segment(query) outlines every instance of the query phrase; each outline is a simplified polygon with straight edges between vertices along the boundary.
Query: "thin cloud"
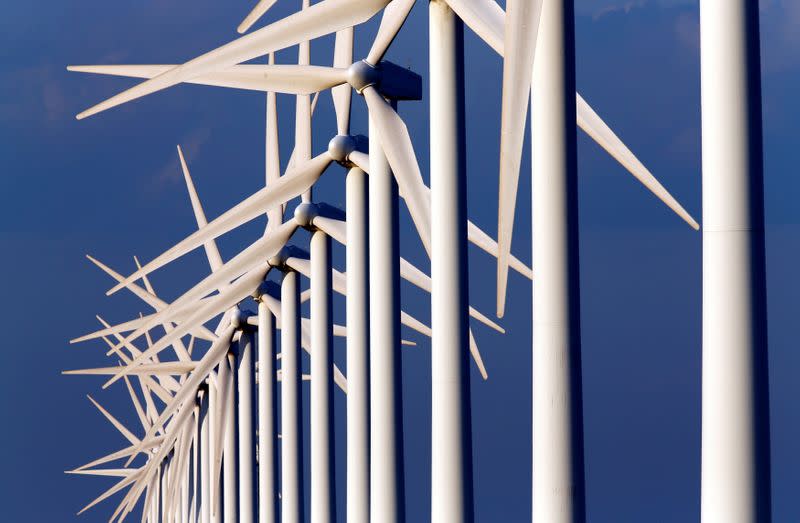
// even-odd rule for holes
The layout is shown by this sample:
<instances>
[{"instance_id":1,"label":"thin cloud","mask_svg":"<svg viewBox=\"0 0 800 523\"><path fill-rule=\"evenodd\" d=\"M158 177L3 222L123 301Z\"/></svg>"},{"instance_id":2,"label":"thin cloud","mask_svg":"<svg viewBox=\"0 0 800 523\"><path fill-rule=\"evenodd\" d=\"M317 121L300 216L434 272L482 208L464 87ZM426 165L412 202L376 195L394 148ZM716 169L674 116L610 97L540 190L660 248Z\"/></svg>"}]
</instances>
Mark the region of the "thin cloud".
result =
<instances>
[{"instance_id":1,"label":"thin cloud","mask_svg":"<svg viewBox=\"0 0 800 523\"><path fill-rule=\"evenodd\" d=\"M157 170L151 182L147 187L151 193L160 193L167 188L182 182L183 177L176 149L172 149L170 158L161 169ZM192 161L198 157L201 150L211 137L211 129L208 127L202 127L193 131L178 143L181 147L188 166L191 170Z\"/></svg>"}]
</instances>

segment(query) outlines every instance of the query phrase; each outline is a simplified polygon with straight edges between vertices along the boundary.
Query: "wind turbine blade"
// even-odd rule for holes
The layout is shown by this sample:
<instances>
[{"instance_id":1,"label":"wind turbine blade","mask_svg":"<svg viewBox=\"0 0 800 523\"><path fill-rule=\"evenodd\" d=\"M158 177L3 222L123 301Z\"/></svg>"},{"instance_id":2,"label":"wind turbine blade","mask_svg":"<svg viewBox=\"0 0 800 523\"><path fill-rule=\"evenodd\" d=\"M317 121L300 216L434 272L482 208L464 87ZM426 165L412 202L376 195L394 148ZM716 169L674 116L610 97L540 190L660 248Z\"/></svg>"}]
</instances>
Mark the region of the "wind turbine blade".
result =
<instances>
[{"instance_id":1,"label":"wind turbine blade","mask_svg":"<svg viewBox=\"0 0 800 523\"><path fill-rule=\"evenodd\" d=\"M311 276L311 265L310 260L304 258L294 257L290 257L286 259L286 265L287 265L309 279Z\"/></svg>"},{"instance_id":2,"label":"wind turbine blade","mask_svg":"<svg viewBox=\"0 0 800 523\"><path fill-rule=\"evenodd\" d=\"M505 21L505 46L501 119L498 219L498 235L499 255L497 267L497 316L502 317L505 312L505 306L509 263L522 150L525 136L525 124L528 111L532 73L542 0L508 0Z\"/></svg>"},{"instance_id":3,"label":"wind turbine blade","mask_svg":"<svg viewBox=\"0 0 800 523\"><path fill-rule=\"evenodd\" d=\"M167 304L162 300L133 282L136 280L132 280L124 285L120 285L120 288L124 287L128 288L131 292L156 310L163 308ZM126 280L123 276L93 257L87 254L86 257L95 265L105 272L119 283Z\"/></svg>"},{"instance_id":4,"label":"wind turbine blade","mask_svg":"<svg viewBox=\"0 0 800 523\"><path fill-rule=\"evenodd\" d=\"M277 182L281 175L280 168L280 154L278 124L277 97L275 92L268 92L266 103L266 127L265 150L266 155L265 164L266 170L265 175L265 185L268 187ZM268 230L275 228L282 222L283 217L284 205L273 208L267 212L267 216L268 220L267 225ZM270 65L274 65L274 53L270 53L269 58Z\"/></svg>"},{"instance_id":5,"label":"wind turbine blade","mask_svg":"<svg viewBox=\"0 0 800 523\"><path fill-rule=\"evenodd\" d=\"M402 278L430 294L432 291L432 282L430 277L405 259L401 257L400 262L400 273ZM470 305L469 310L470 316L476 319L485 325L501 333L505 333L504 329L474 308Z\"/></svg>"},{"instance_id":6,"label":"wind turbine blade","mask_svg":"<svg viewBox=\"0 0 800 523\"><path fill-rule=\"evenodd\" d=\"M208 73L184 82L190 84L265 92L275 92L287 94L308 95L346 83L346 70L320 66L313 66L250 64L232 66L223 70ZM140 65L90 65L68 66L68 71L136 78L152 78L176 68L176 64Z\"/></svg>"},{"instance_id":7,"label":"wind turbine blade","mask_svg":"<svg viewBox=\"0 0 800 523\"><path fill-rule=\"evenodd\" d=\"M451 9L461 18L466 25L499 54L503 56L504 34L504 10L493 0L445 0Z\"/></svg>"},{"instance_id":8,"label":"wind turbine blade","mask_svg":"<svg viewBox=\"0 0 800 523\"><path fill-rule=\"evenodd\" d=\"M393 0L384 10L378 31L366 60L369 64L376 65L380 62L399 31L403 25L416 0Z\"/></svg>"},{"instance_id":9,"label":"wind turbine blade","mask_svg":"<svg viewBox=\"0 0 800 523\"><path fill-rule=\"evenodd\" d=\"M423 181L411 140L406 126L400 117L384 98L372 87L367 87L362 92L368 106L370 118L372 118L378 131L380 142L397 181L398 189L402 194L426 251L430 257L430 223L430 198Z\"/></svg>"},{"instance_id":10,"label":"wind turbine blade","mask_svg":"<svg viewBox=\"0 0 800 523\"><path fill-rule=\"evenodd\" d=\"M472 222L468 220L468 240L492 256L498 258L498 245L492 238ZM511 268L518 272L530 280L533 280L533 273L531 269L511 254L509 259Z\"/></svg>"},{"instance_id":11,"label":"wind turbine blade","mask_svg":"<svg viewBox=\"0 0 800 523\"><path fill-rule=\"evenodd\" d=\"M201 203L180 145L178 145L177 149L181 166L197 225L199 229L207 225L207 221L205 213ZM211 270L215 271L223 265L222 257L214 240L210 240L204 243L204 247Z\"/></svg>"},{"instance_id":12,"label":"wind turbine blade","mask_svg":"<svg viewBox=\"0 0 800 523\"><path fill-rule=\"evenodd\" d=\"M319 3L233 41L133 87L106 100L79 114L77 118L82 119L102 111L195 78L209 72L222 69L278 50L359 24L369 19L387 4L390 0L324 0Z\"/></svg>"},{"instance_id":13,"label":"wind turbine blade","mask_svg":"<svg viewBox=\"0 0 800 523\"><path fill-rule=\"evenodd\" d=\"M297 228L296 220L292 219L266 234L248 247L217 270L202 280L176 300L168 307L159 313L163 317L158 320L166 322L173 310L178 310L190 303L199 299L216 290L225 288L233 280L277 254L289 240Z\"/></svg>"},{"instance_id":14,"label":"wind turbine blade","mask_svg":"<svg viewBox=\"0 0 800 523\"><path fill-rule=\"evenodd\" d=\"M76 470L65 471L66 474L81 475L88 475L106 477L128 477L137 471L137 469L130 469L125 468L121 469L98 469Z\"/></svg>"},{"instance_id":15,"label":"wind turbine blade","mask_svg":"<svg viewBox=\"0 0 800 523\"><path fill-rule=\"evenodd\" d=\"M146 364L138 365L134 368L128 371L128 374L139 375L182 375L191 372L196 366L195 362L187 362L172 361L153 364ZM61 371L65 375L115 375L120 372L121 367L102 367L96 368Z\"/></svg>"},{"instance_id":16,"label":"wind turbine blade","mask_svg":"<svg viewBox=\"0 0 800 523\"><path fill-rule=\"evenodd\" d=\"M237 28L238 33L242 34L248 31L256 21L258 21L274 4L277 0L259 0L255 7L247 15Z\"/></svg>"},{"instance_id":17,"label":"wind turbine blade","mask_svg":"<svg viewBox=\"0 0 800 523\"><path fill-rule=\"evenodd\" d=\"M121 459L130 455L136 451L136 445L132 445L118 451L108 454L72 470L83 470ZM151 448L160 444L163 440L163 436L159 436L147 441L143 441L144 448Z\"/></svg>"},{"instance_id":18,"label":"wind turbine blade","mask_svg":"<svg viewBox=\"0 0 800 523\"><path fill-rule=\"evenodd\" d=\"M471 328L469 332L470 344L470 352L473 359L476 364L481 375L484 380L488 380L488 375L476 342L473 334Z\"/></svg>"},{"instance_id":19,"label":"wind turbine blade","mask_svg":"<svg viewBox=\"0 0 800 523\"><path fill-rule=\"evenodd\" d=\"M124 380L132 402L142 427L146 431L149 427L149 423L146 415L144 410L128 377L125 377Z\"/></svg>"},{"instance_id":20,"label":"wind turbine blade","mask_svg":"<svg viewBox=\"0 0 800 523\"><path fill-rule=\"evenodd\" d=\"M146 491L144 503L142 508L141 523L148 523L148 519L152 516L151 512L151 505L154 499L154 495L155 485L153 480L151 480L148 486Z\"/></svg>"},{"instance_id":21,"label":"wind turbine blade","mask_svg":"<svg viewBox=\"0 0 800 523\"><path fill-rule=\"evenodd\" d=\"M577 94L577 107L578 125L649 190L694 229L699 231L699 225L689 214L660 183L605 123L581 96Z\"/></svg>"},{"instance_id":22,"label":"wind turbine blade","mask_svg":"<svg viewBox=\"0 0 800 523\"><path fill-rule=\"evenodd\" d=\"M159 428L182 406L196 393L197 389L206 378L210 372L227 353L230 347L232 337L235 330L235 326L229 326L223 334L212 346L198 363L195 369L183 384L180 389L170 402L165 407L159 417L148 432L147 437L152 437L158 427Z\"/></svg>"},{"instance_id":23,"label":"wind turbine blade","mask_svg":"<svg viewBox=\"0 0 800 523\"><path fill-rule=\"evenodd\" d=\"M203 323L231 307L252 293L263 279L269 268L258 267L232 284L232 285L197 309L188 319L173 331L163 337L155 344L125 367L115 376L103 385L106 388L129 372L136 366L165 348L176 338L186 334L190 325ZM195 368L195 373L199 371Z\"/></svg>"},{"instance_id":24,"label":"wind turbine blade","mask_svg":"<svg viewBox=\"0 0 800 523\"><path fill-rule=\"evenodd\" d=\"M349 135L349 122L351 109L352 87L348 84L344 84L339 86L334 87L331 92L333 100L337 122L337 133L340 135ZM337 32L335 37L334 56L333 65L337 68L348 68L353 62L353 49L354 31L353 27L348 27Z\"/></svg>"},{"instance_id":25,"label":"wind turbine blade","mask_svg":"<svg viewBox=\"0 0 800 523\"><path fill-rule=\"evenodd\" d=\"M137 285L132 281L123 285L130 290L138 297L147 303L157 311L166 308L168 304L156 296ZM120 274L100 262L87 254L87 258L118 282L122 282L126 279ZM192 330L193 334L205 340L212 341L217 338L204 326L200 326ZM111 327L107 323L103 322L107 328ZM113 331L110 331L111 334L117 334ZM140 318L134 321L142 321ZM181 310L181 315L185 312ZM138 259L136 259L137 264L138 266Z\"/></svg>"},{"instance_id":26,"label":"wind turbine blade","mask_svg":"<svg viewBox=\"0 0 800 523\"><path fill-rule=\"evenodd\" d=\"M323 216L316 216L314 219L314 226L320 229L341 244L346 246L346 222L334 218L330 218Z\"/></svg>"},{"instance_id":27,"label":"wind turbine blade","mask_svg":"<svg viewBox=\"0 0 800 523\"><path fill-rule=\"evenodd\" d=\"M356 166L366 173L369 173L369 155L360 151L352 151L348 156L348 160Z\"/></svg>"},{"instance_id":28,"label":"wind turbine blade","mask_svg":"<svg viewBox=\"0 0 800 523\"><path fill-rule=\"evenodd\" d=\"M133 358L141 357L142 353L133 345L131 340L123 337L115 333L115 336L119 342L119 345L112 348L112 352L113 352L120 347L125 347L129 349ZM158 380L161 385L173 391L179 389L179 385L170 375L161 375ZM119 354L118 354L123 362L128 366L132 360ZM154 361L158 364L158 359L154 357ZM105 322L101 318L97 318L102 322ZM148 347L153 346L149 342Z\"/></svg>"},{"instance_id":29,"label":"wind turbine blade","mask_svg":"<svg viewBox=\"0 0 800 523\"><path fill-rule=\"evenodd\" d=\"M139 469L133 474L123 479L102 494L97 498L80 510L77 514L79 515L85 512L89 509L131 484L143 473L143 469Z\"/></svg>"},{"instance_id":30,"label":"wind turbine blade","mask_svg":"<svg viewBox=\"0 0 800 523\"><path fill-rule=\"evenodd\" d=\"M255 218L272 208L301 194L317 181L332 160L326 151L282 177L275 183L258 191L204 227L189 236L146 265L142 270L136 272L111 289L107 294L112 294L132 281L159 268L196 248L209 239L213 239Z\"/></svg>"},{"instance_id":31,"label":"wind turbine blade","mask_svg":"<svg viewBox=\"0 0 800 523\"><path fill-rule=\"evenodd\" d=\"M96 331L74 339L70 340L70 344L74 344L93 339L95 339L112 334L132 331L138 328L145 323L151 317L149 316L145 316L113 326Z\"/></svg>"},{"instance_id":32,"label":"wind turbine blade","mask_svg":"<svg viewBox=\"0 0 800 523\"><path fill-rule=\"evenodd\" d=\"M432 332L431 328L427 326L409 314L404 311L401 311L401 323L424 335L428 337L432 337Z\"/></svg>"},{"instance_id":33,"label":"wind turbine blade","mask_svg":"<svg viewBox=\"0 0 800 523\"><path fill-rule=\"evenodd\" d=\"M346 394L348 393L347 382L346 378L338 367L334 364L333 368L334 378L334 383Z\"/></svg>"},{"instance_id":34,"label":"wind turbine blade","mask_svg":"<svg viewBox=\"0 0 800 523\"><path fill-rule=\"evenodd\" d=\"M102 414L131 444L136 445L140 444L140 440L132 433L120 422L96 401L89 395L86 396Z\"/></svg>"}]
</instances>

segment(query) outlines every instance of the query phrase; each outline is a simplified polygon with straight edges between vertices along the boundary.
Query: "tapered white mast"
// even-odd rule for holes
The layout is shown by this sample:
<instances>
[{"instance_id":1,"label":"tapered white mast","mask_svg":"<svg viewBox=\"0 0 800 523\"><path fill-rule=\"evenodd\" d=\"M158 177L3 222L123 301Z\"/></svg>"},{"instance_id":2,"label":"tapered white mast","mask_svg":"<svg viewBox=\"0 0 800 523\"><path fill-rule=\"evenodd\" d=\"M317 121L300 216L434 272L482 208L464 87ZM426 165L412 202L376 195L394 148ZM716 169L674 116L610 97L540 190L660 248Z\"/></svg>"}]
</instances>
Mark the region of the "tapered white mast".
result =
<instances>
[{"instance_id":1,"label":"tapered white mast","mask_svg":"<svg viewBox=\"0 0 800 523\"><path fill-rule=\"evenodd\" d=\"M703 190L703 322L701 519L703 523L745 523L770 521L770 468L763 182L758 2L754 0L700 0L701 43Z\"/></svg>"},{"instance_id":2,"label":"tapered white mast","mask_svg":"<svg viewBox=\"0 0 800 523\"><path fill-rule=\"evenodd\" d=\"M473 520L469 375L466 182L465 150L463 25L444 0L434 0L429 3L430 27L430 157L432 233L431 251L432 309L432 402L431 449L432 463L431 521L468 522Z\"/></svg>"},{"instance_id":3,"label":"tapered white mast","mask_svg":"<svg viewBox=\"0 0 800 523\"><path fill-rule=\"evenodd\" d=\"M278 499L277 436L277 396L275 360L276 359L275 320L265 300L259 297L258 302L258 493L258 511L259 523L278 523ZM265 289L259 295L264 295Z\"/></svg>"},{"instance_id":4,"label":"tapered white mast","mask_svg":"<svg viewBox=\"0 0 800 523\"><path fill-rule=\"evenodd\" d=\"M238 521L237 463L236 452L237 441L236 436L236 405L235 401L236 387L232 385L235 381L236 366L234 350L235 346L226 355L227 363L221 363L228 365L231 373L228 390L225 396L225 402L220 404L218 415L222 416L224 426L223 461L223 481L222 512L224 516L224 521Z\"/></svg>"},{"instance_id":5,"label":"tapered white mast","mask_svg":"<svg viewBox=\"0 0 800 523\"><path fill-rule=\"evenodd\" d=\"M238 463L239 523L254 523L255 517L255 441L254 437L253 408L254 391L253 384L255 371L254 358L254 334L251 327L246 324L245 312L237 311L241 330L236 358L237 362L237 415L238 429L237 433L238 447Z\"/></svg>"},{"instance_id":6,"label":"tapered white mast","mask_svg":"<svg viewBox=\"0 0 800 523\"><path fill-rule=\"evenodd\" d=\"M299 282L298 274L292 270L285 270L281 286L281 519L282 523L300 523L304 522L303 511L303 484L302 439L301 396Z\"/></svg>"},{"instance_id":7,"label":"tapered white mast","mask_svg":"<svg viewBox=\"0 0 800 523\"><path fill-rule=\"evenodd\" d=\"M212 457L210 441L210 426L212 425L209 413L210 400L209 393L212 387L210 385L199 393L198 400L200 403L200 415L198 439L200 443L200 450L199 454L200 466L200 488L196 490L200 493L199 507L200 523L210 523L211 519L211 473L210 473Z\"/></svg>"},{"instance_id":8,"label":"tapered white mast","mask_svg":"<svg viewBox=\"0 0 800 523\"><path fill-rule=\"evenodd\" d=\"M544 0L532 79L532 264L536 271L533 295L533 379L532 510L534 523L568 523L585 521L583 463L578 250L578 225L574 32L573 0Z\"/></svg>"},{"instance_id":9,"label":"tapered white mast","mask_svg":"<svg viewBox=\"0 0 800 523\"><path fill-rule=\"evenodd\" d=\"M327 234L320 230L313 230L310 247L311 269L311 397L310 405L311 413L310 437L311 441L311 522L316 523L329 523L335 521L334 456L333 397L333 353L332 288L331 241Z\"/></svg>"},{"instance_id":10,"label":"tapered white mast","mask_svg":"<svg viewBox=\"0 0 800 523\"><path fill-rule=\"evenodd\" d=\"M346 269L347 285L346 308L347 334L347 374L348 382L347 405L347 523L368 523L370 500L370 438L369 319L368 204L368 179L366 173L357 167L349 169L346 180L346 198L347 230Z\"/></svg>"},{"instance_id":11,"label":"tapered white mast","mask_svg":"<svg viewBox=\"0 0 800 523\"><path fill-rule=\"evenodd\" d=\"M398 215L398 188L380 141L372 138L369 145L370 178L369 185L369 253L370 309L370 520L391 523L405 521L404 507L402 445L402 387L400 362L400 309ZM370 136L378 135L372 118L370 118Z\"/></svg>"},{"instance_id":12,"label":"tapered white mast","mask_svg":"<svg viewBox=\"0 0 800 523\"><path fill-rule=\"evenodd\" d=\"M219 370L223 365L227 365L226 359L219 363L216 384L208 383L208 407L206 416L208 420L208 428L205 438L206 456L201 459L206 475L204 479L208 485L203 487L205 493L204 502L208 507L208 515L204 522L209 523L219 523L222 519L222 489L221 472L215 465L215 458L220 451L217 447L225 444L217 435L217 431L223 428L220 418L222 414L222 407L220 401L222 395Z\"/></svg>"}]
</instances>

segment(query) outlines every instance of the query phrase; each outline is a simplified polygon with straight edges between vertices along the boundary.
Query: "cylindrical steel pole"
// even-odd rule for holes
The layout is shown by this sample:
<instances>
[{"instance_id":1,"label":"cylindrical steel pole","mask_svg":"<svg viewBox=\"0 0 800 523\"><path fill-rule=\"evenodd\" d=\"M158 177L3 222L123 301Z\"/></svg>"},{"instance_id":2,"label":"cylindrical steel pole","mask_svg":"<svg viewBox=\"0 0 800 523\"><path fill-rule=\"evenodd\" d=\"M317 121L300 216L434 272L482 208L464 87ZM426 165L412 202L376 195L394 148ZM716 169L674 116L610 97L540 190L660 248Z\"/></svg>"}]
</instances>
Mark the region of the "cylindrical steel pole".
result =
<instances>
[{"instance_id":1,"label":"cylindrical steel pole","mask_svg":"<svg viewBox=\"0 0 800 523\"><path fill-rule=\"evenodd\" d=\"M192 523L197 523L201 520L198 515L198 501L200 493L199 482L199 475L200 443L200 408L199 399L194 408L195 426L195 433L192 444L192 451L191 458L192 462L191 473L192 490L191 497L191 503L189 509L189 521Z\"/></svg>"},{"instance_id":2,"label":"cylindrical steel pole","mask_svg":"<svg viewBox=\"0 0 800 523\"><path fill-rule=\"evenodd\" d=\"M402 390L400 348L399 264L398 223L398 188L378 139L378 131L370 120L370 139L369 225L370 331L370 397L371 451L370 462L371 476L370 499L371 520L388 523L404 521L403 463L402 442Z\"/></svg>"},{"instance_id":3,"label":"cylindrical steel pole","mask_svg":"<svg viewBox=\"0 0 800 523\"><path fill-rule=\"evenodd\" d=\"M703 239L703 316L701 520L705 523L770 522L770 468L766 296L759 30L759 8L757 0L700 0L701 60Z\"/></svg>"},{"instance_id":4,"label":"cylindrical steel pole","mask_svg":"<svg viewBox=\"0 0 800 523\"><path fill-rule=\"evenodd\" d=\"M334 460L333 429L333 400L332 307L332 269L330 253L330 239L324 231L317 230L312 233L310 248L311 268L311 400L310 404L311 414L311 522L316 523L329 523L335 520Z\"/></svg>"},{"instance_id":5,"label":"cylindrical steel pole","mask_svg":"<svg viewBox=\"0 0 800 523\"><path fill-rule=\"evenodd\" d=\"M259 300L258 307L258 446L259 479L258 483L259 497L259 523L278 523L278 497L277 438L276 415L277 411L276 376L275 362L276 358L275 337L275 320L265 300Z\"/></svg>"},{"instance_id":6,"label":"cylindrical steel pole","mask_svg":"<svg viewBox=\"0 0 800 523\"><path fill-rule=\"evenodd\" d=\"M299 285L297 273L288 269L284 274L281 286L281 450L281 523L300 523L304 522L303 507L302 420L301 415L300 334Z\"/></svg>"},{"instance_id":7,"label":"cylindrical steel pole","mask_svg":"<svg viewBox=\"0 0 800 523\"><path fill-rule=\"evenodd\" d=\"M467 249L466 176L465 153L463 25L444 0L433 0L429 3L430 25L430 144L431 214L437 218L432 221L431 259L432 363L432 422L431 521L468 522L473 520L469 370Z\"/></svg>"},{"instance_id":8,"label":"cylindrical steel pole","mask_svg":"<svg viewBox=\"0 0 800 523\"><path fill-rule=\"evenodd\" d=\"M236 442L237 442L236 409L235 397L237 390L235 383L235 372L236 367L235 356L233 352L227 352L227 363L230 369L233 386L229 386L226 396L225 405L220 405L221 409L218 415L222 415L225 427L223 467L223 501L222 510L225 522L238 521L237 465Z\"/></svg>"},{"instance_id":9,"label":"cylindrical steel pole","mask_svg":"<svg viewBox=\"0 0 800 523\"><path fill-rule=\"evenodd\" d=\"M347 336L346 342L347 384L347 523L369 523L370 484L369 387L369 278L368 255L368 179L366 173L357 167L349 169L346 180L346 205L347 227L346 271L347 285L346 308Z\"/></svg>"},{"instance_id":10,"label":"cylindrical steel pole","mask_svg":"<svg viewBox=\"0 0 800 523\"><path fill-rule=\"evenodd\" d=\"M216 433L218 425L218 420L222 409L220 403L220 384L218 378L216 385L209 383L208 390L208 430L207 434L208 456L207 464L203 465L208 471L208 484L207 495L209 511L209 523L218 523L222 521L221 505L222 491L221 471L216 469L214 465L214 458L216 455L217 438ZM219 365L227 365L227 360L222 360ZM217 477L213 477L216 473Z\"/></svg>"},{"instance_id":11,"label":"cylindrical steel pole","mask_svg":"<svg viewBox=\"0 0 800 523\"><path fill-rule=\"evenodd\" d=\"M585 521L582 419L578 242L578 198L577 187L574 17L573 0L544 0L532 79L532 222L533 266L538 270L533 295L533 469L533 522L538 523L569 523Z\"/></svg>"},{"instance_id":12,"label":"cylindrical steel pole","mask_svg":"<svg viewBox=\"0 0 800 523\"><path fill-rule=\"evenodd\" d=\"M211 523L211 465L212 459L210 430L211 426L210 405L210 390L214 387L208 384L208 387L200 393L199 398L200 403L199 434L199 445L200 453L199 457L200 481L200 487L198 491L200 494L200 506L199 513L201 523Z\"/></svg>"},{"instance_id":13,"label":"cylindrical steel pole","mask_svg":"<svg viewBox=\"0 0 800 523\"><path fill-rule=\"evenodd\" d=\"M238 343L237 360L237 381L238 459L238 465L239 523L253 523L255 519L255 478L253 469L255 464L255 448L253 414L253 406L254 392L253 383L255 371L253 355L254 347L254 337L252 329L248 326L244 326Z\"/></svg>"}]
</instances>

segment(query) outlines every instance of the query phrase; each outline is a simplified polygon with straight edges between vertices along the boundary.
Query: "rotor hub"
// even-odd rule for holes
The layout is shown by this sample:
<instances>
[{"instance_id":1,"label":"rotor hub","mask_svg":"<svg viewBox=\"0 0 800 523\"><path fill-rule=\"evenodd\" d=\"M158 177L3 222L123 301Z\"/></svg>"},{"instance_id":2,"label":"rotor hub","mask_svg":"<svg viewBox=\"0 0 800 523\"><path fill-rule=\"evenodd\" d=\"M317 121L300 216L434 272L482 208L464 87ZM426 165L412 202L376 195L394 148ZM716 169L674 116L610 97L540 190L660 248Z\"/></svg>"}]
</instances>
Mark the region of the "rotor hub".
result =
<instances>
[{"instance_id":1,"label":"rotor hub","mask_svg":"<svg viewBox=\"0 0 800 523\"><path fill-rule=\"evenodd\" d=\"M239 330L244 329L248 327L248 318L252 315L249 311L245 311L237 307L236 307L230 317L231 324L235 329Z\"/></svg>"},{"instance_id":2,"label":"rotor hub","mask_svg":"<svg viewBox=\"0 0 800 523\"><path fill-rule=\"evenodd\" d=\"M346 163L350 154L356 149L356 141L353 136L345 135L337 135L328 143L328 152L335 162L341 163Z\"/></svg>"},{"instance_id":3,"label":"rotor hub","mask_svg":"<svg viewBox=\"0 0 800 523\"><path fill-rule=\"evenodd\" d=\"M269 265L280 270L284 269L286 265L286 260L290 257L288 252L285 247L267 261Z\"/></svg>"},{"instance_id":4,"label":"rotor hub","mask_svg":"<svg viewBox=\"0 0 800 523\"><path fill-rule=\"evenodd\" d=\"M381 73L379 69L364 60L361 60L352 64L348 69L348 83L360 94L368 87L373 86L379 83L381 79Z\"/></svg>"},{"instance_id":5,"label":"rotor hub","mask_svg":"<svg viewBox=\"0 0 800 523\"><path fill-rule=\"evenodd\" d=\"M312 228L314 219L319 215L319 210L317 205L312 203L304 202L297 206L294 212L294 217L299 226L307 229Z\"/></svg>"}]
</instances>

